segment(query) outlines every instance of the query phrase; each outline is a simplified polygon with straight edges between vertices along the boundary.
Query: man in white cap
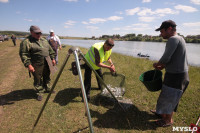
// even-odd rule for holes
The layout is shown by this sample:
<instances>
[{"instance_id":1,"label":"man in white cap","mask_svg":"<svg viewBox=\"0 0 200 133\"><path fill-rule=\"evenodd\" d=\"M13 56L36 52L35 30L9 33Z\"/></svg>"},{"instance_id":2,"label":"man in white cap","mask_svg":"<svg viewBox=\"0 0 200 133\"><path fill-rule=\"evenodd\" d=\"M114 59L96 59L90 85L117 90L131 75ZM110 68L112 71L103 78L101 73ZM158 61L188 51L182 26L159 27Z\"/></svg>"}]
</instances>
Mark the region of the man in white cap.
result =
<instances>
[{"instance_id":1,"label":"man in white cap","mask_svg":"<svg viewBox=\"0 0 200 133\"><path fill-rule=\"evenodd\" d=\"M53 50L55 51L56 55L56 64L58 64L58 46L60 50L62 49L61 42L58 36L54 34L54 32L52 29L49 31L50 35L48 35L47 39Z\"/></svg>"}]
</instances>

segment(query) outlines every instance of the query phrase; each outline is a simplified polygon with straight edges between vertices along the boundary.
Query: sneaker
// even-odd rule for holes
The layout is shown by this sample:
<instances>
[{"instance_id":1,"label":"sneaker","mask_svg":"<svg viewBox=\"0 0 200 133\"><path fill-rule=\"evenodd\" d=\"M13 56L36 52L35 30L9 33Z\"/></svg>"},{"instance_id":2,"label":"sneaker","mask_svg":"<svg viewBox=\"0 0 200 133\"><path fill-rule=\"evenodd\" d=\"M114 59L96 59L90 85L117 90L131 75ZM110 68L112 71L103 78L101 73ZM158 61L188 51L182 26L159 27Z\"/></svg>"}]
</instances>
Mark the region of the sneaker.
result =
<instances>
[{"instance_id":1,"label":"sneaker","mask_svg":"<svg viewBox=\"0 0 200 133\"><path fill-rule=\"evenodd\" d=\"M44 93L49 93L51 91L51 87L52 87L49 82L48 85L47 83L44 87L45 89ZM51 92L54 93L55 93L55 91Z\"/></svg>"},{"instance_id":2,"label":"sneaker","mask_svg":"<svg viewBox=\"0 0 200 133\"><path fill-rule=\"evenodd\" d=\"M35 87L34 85L36 92L41 92L44 88L42 86L36 85Z\"/></svg>"}]
</instances>

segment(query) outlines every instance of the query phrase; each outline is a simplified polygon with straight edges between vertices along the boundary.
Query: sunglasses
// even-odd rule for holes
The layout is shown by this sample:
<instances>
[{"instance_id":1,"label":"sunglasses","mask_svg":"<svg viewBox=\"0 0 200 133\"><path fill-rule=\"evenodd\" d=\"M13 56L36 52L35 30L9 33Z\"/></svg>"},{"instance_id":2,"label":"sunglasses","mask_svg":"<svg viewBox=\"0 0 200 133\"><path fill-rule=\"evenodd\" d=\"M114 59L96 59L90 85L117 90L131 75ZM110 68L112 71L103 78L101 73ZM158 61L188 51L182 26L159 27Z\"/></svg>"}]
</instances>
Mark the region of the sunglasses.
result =
<instances>
[{"instance_id":1,"label":"sunglasses","mask_svg":"<svg viewBox=\"0 0 200 133\"><path fill-rule=\"evenodd\" d=\"M34 34L40 35L43 33L39 32L37 33Z\"/></svg>"},{"instance_id":2,"label":"sunglasses","mask_svg":"<svg viewBox=\"0 0 200 133\"><path fill-rule=\"evenodd\" d=\"M111 47L113 47L115 45L113 44L108 43L107 45Z\"/></svg>"}]
</instances>

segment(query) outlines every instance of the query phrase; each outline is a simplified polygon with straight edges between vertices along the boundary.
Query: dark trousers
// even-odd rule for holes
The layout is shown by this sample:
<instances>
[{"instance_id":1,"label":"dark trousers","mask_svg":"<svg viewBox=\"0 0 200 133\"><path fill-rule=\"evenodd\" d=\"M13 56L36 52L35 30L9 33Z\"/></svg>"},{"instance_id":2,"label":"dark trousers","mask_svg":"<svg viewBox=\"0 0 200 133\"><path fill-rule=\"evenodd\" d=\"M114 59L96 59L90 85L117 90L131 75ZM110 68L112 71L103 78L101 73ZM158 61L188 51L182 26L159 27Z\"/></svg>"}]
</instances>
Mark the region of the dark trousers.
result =
<instances>
[{"instance_id":1,"label":"dark trousers","mask_svg":"<svg viewBox=\"0 0 200 133\"><path fill-rule=\"evenodd\" d=\"M48 86L46 85L50 83L50 70L46 60L44 58L43 60L37 61L37 62L32 64L35 70L36 71L32 73L34 77L34 86L43 86L45 88Z\"/></svg>"},{"instance_id":2,"label":"dark trousers","mask_svg":"<svg viewBox=\"0 0 200 133\"><path fill-rule=\"evenodd\" d=\"M16 45L16 40L12 40L14 45L15 47Z\"/></svg>"},{"instance_id":3,"label":"dark trousers","mask_svg":"<svg viewBox=\"0 0 200 133\"><path fill-rule=\"evenodd\" d=\"M85 63L85 69L84 80L84 84L87 98L88 97L90 96L91 84L91 77L92 71L89 66L88 67ZM102 70L100 69L96 70L95 70L101 78L103 77L102 74ZM101 85L99 79L97 77L96 75L96 77L99 89L101 89Z\"/></svg>"}]
</instances>

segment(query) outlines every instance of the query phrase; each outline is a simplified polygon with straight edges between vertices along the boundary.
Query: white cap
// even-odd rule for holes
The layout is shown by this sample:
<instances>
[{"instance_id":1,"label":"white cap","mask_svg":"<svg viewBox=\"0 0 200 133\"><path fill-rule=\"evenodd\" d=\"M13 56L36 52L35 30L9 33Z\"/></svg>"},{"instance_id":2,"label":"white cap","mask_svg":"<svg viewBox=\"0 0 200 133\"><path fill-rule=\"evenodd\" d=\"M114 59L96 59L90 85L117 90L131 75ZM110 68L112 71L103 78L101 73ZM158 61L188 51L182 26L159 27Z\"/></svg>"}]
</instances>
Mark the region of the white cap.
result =
<instances>
[{"instance_id":1,"label":"white cap","mask_svg":"<svg viewBox=\"0 0 200 133\"><path fill-rule=\"evenodd\" d=\"M55 32L51 29L49 32L52 33L50 32Z\"/></svg>"}]
</instances>

